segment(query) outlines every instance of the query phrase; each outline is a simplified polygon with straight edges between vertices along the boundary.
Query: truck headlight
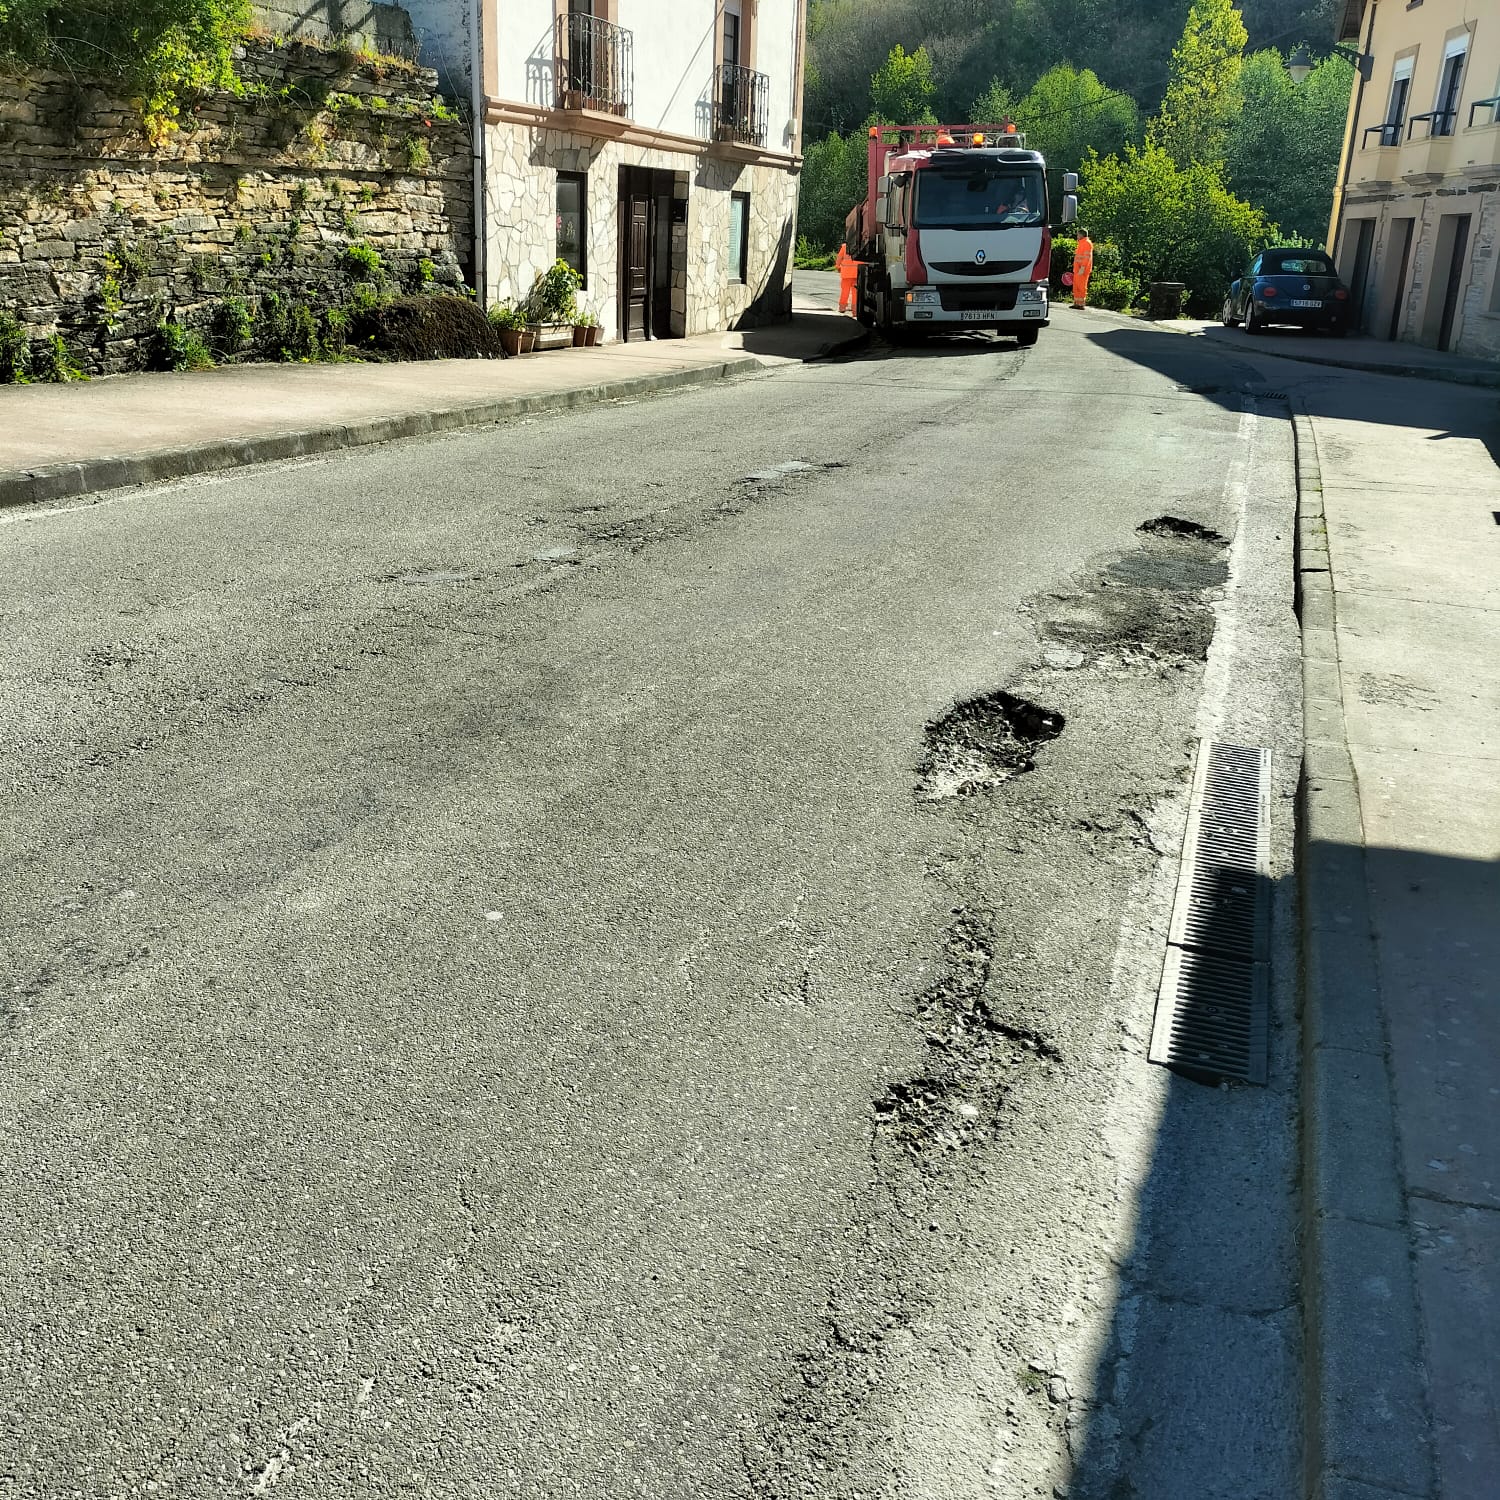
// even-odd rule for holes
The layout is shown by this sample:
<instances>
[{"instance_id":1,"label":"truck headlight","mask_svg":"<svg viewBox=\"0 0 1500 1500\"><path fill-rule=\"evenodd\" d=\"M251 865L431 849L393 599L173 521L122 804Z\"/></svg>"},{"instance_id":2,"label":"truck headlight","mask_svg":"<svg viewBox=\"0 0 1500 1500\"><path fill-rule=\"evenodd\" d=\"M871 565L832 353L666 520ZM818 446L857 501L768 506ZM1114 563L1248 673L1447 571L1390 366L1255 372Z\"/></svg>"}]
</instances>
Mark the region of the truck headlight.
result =
<instances>
[{"instance_id":1,"label":"truck headlight","mask_svg":"<svg viewBox=\"0 0 1500 1500\"><path fill-rule=\"evenodd\" d=\"M1017 295L1017 303L1039 303L1046 301L1046 292L1045 288L1033 286L1019 288Z\"/></svg>"},{"instance_id":2,"label":"truck headlight","mask_svg":"<svg viewBox=\"0 0 1500 1500\"><path fill-rule=\"evenodd\" d=\"M935 287L920 287L906 291L905 300L908 305L915 306L937 306L940 301L940 293Z\"/></svg>"}]
</instances>

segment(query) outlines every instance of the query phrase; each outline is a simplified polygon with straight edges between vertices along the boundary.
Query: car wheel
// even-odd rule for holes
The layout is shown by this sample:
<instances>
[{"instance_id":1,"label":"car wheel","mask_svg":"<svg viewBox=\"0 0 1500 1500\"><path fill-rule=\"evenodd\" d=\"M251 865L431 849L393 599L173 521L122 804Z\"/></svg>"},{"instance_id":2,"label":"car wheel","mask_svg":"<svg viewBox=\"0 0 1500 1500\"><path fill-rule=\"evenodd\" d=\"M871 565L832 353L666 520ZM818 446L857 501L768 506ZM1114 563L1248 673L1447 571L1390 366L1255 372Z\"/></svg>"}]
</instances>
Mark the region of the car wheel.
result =
<instances>
[{"instance_id":1,"label":"car wheel","mask_svg":"<svg viewBox=\"0 0 1500 1500\"><path fill-rule=\"evenodd\" d=\"M1221 325L1228 328L1236 327L1238 321L1233 314L1232 298L1226 297L1221 312Z\"/></svg>"},{"instance_id":2,"label":"car wheel","mask_svg":"<svg viewBox=\"0 0 1500 1500\"><path fill-rule=\"evenodd\" d=\"M1253 301L1247 304L1244 319L1244 330L1247 335L1260 335L1264 330L1264 325L1257 312L1255 305Z\"/></svg>"}]
</instances>

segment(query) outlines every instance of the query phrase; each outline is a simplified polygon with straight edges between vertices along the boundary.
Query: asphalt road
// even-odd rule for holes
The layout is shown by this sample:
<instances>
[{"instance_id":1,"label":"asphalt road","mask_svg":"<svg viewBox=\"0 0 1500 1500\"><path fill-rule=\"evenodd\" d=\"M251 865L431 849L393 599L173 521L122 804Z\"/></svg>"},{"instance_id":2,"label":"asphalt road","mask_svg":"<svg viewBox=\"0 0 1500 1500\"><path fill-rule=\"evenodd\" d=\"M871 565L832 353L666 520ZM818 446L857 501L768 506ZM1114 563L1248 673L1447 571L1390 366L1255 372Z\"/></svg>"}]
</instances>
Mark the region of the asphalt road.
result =
<instances>
[{"instance_id":1,"label":"asphalt road","mask_svg":"<svg viewBox=\"0 0 1500 1500\"><path fill-rule=\"evenodd\" d=\"M1279 991L1278 1088L1217 1092L1175 1082L1143 1061L1195 738L1208 733L1278 748L1278 872L1285 874L1297 720L1287 422L1254 366L1169 335L1064 312L1032 352L981 336L777 373L734 384L1 518L6 962L0 1044L0 1497L149 1495L819 1497L1287 1495L1298 1457L1287 979ZM1141 533L1171 515L1226 540Z\"/></svg>"}]
</instances>

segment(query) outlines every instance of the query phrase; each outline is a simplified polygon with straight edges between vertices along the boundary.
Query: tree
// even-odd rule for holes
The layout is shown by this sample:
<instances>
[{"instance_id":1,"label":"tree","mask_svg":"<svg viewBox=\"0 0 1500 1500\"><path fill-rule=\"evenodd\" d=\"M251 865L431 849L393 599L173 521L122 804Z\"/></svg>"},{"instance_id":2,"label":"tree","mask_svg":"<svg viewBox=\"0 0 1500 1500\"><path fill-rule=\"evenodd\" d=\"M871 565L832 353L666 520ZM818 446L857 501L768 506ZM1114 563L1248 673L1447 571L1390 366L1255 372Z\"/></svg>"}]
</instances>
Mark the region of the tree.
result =
<instances>
[{"instance_id":1,"label":"tree","mask_svg":"<svg viewBox=\"0 0 1500 1500\"><path fill-rule=\"evenodd\" d=\"M845 136L834 133L806 147L799 189L799 233L819 250L833 250L842 240L844 220L857 203L866 196L868 169L868 150L866 139L860 134Z\"/></svg>"},{"instance_id":2,"label":"tree","mask_svg":"<svg viewBox=\"0 0 1500 1500\"><path fill-rule=\"evenodd\" d=\"M1102 157L1114 154L1139 138L1139 112L1130 96L1106 87L1091 69L1078 70L1061 63L1036 81L1014 113L1029 146L1042 152L1052 166L1062 170L1077 170L1090 150Z\"/></svg>"},{"instance_id":3,"label":"tree","mask_svg":"<svg viewBox=\"0 0 1500 1500\"><path fill-rule=\"evenodd\" d=\"M1241 14L1231 0L1194 0L1181 38L1172 55L1170 78L1159 113L1147 135L1151 142L1167 151L1180 164L1223 163L1229 131L1238 105L1237 87L1248 36Z\"/></svg>"},{"instance_id":4,"label":"tree","mask_svg":"<svg viewBox=\"0 0 1500 1500\"><path fill-rule=\"evenodd\" d=\"M909 55L899 43L891 49L886 60L870 79L872 120L890 124L935 123L936 119L932 109L937 93L930 56L924 47Z\"/></svg>"},{"instance_id":5,"label":"tree","mask_svg":"<svg viewBox=\"0 0 1500 1500\"><path fill-rule=\"evenodd\" d=\"M1181 281L1189 287L1189 307L1201 313L1217 311L1229 282L1275 234L1275 226L1263 212L1231 194L1217 165L1201 161L1183 166L1161 145L1149 144L1106 158L1091 156L1084 166L1085 193L1083 219L1093 236L1118 246L1123 270L1143 281Z\"/></svg>"},{"instance_id":6,"label":"tree","mask_svg":"<svg viewBox=\"0 0 1500 1500\"><path fill-rule=\"evenodd\" d=\"M985 91L974 102L969 111L968 117L971 122L997 124L1016 118L1017 102L1010 89L998 78L993 80Z\"/></svg>"},{"instance_id":7,"label":"tree","mask_svg":"<svg viewBox=\"0 0 1500 1500\"><path fill-rule=\"evenodd\" d=\"M1268 49L1247 57L1238 83L1241 106L1229 136L1226 154L1227 180L1235 193L1261 207L1287 231L1303 238L1322 240L1327 228L1354 73L1349 63L1335 56L1322 62L1300 87L1292 82L1281 53Z\"/></svg>"}]
</instances>

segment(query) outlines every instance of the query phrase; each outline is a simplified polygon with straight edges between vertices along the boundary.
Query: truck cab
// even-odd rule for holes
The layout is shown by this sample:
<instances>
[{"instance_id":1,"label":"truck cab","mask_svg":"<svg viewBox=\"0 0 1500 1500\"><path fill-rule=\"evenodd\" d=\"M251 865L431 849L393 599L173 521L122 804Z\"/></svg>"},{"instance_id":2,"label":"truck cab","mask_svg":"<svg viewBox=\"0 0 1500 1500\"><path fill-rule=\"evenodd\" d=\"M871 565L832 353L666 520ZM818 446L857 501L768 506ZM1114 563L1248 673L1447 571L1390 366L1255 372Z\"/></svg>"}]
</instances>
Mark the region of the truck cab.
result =
<instances>
[{"instance_id":1,"label":"truck cab","mask_svg":"<svg viewBox=\"0 0 1500 1500\"><path fill-rule=\"evenodd\" d=\"M1050 320L1049 292L1051 237L1046 164L1040 153L1026 149L1016 132L998 126L994 139L980 127L872 127L869 196L850 217L846 239L862 266L858 309L862 322L890 331L989 328L1032 344ZM1076 199L1064 204L1064 222L1076 216Z\"/></svg>"}]
</instances>

